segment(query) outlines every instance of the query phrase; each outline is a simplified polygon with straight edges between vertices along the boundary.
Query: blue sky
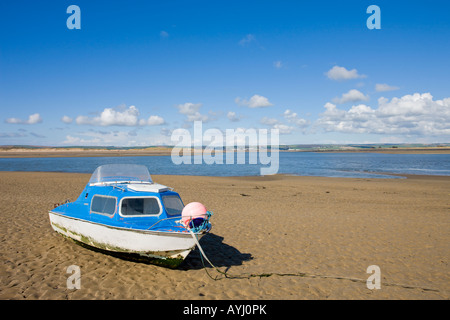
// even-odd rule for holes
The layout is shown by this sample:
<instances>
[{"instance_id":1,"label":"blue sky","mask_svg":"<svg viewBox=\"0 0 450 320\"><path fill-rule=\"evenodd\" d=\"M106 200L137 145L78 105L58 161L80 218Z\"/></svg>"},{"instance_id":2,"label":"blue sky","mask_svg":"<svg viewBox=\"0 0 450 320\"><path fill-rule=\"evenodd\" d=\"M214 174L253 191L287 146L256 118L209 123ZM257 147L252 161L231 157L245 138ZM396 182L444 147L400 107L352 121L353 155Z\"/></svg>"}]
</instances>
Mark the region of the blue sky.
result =
<instances>
[{"instance_id":1,"label":"blue sky","mask_svg":"<svg viewBox=\"0 0 450 320\"><path fill-rule=\"evenodd\" d=\"M281 130L280 142L284 144L351 143L450 142L450 3L444 1L252 1L3 1L0 5L0 145L104 145L129 146L171 144L171 132L178 128L192 128L195 120L203 120L203 128L235 129L264 128ZM365 12L372 3L381 8L381 29L367 29L366 22L370 15ZM70 15L66 11L71 4L79 6L81 13L81 29L67 29L66 22Z\"/></svg>"}]
</instances>

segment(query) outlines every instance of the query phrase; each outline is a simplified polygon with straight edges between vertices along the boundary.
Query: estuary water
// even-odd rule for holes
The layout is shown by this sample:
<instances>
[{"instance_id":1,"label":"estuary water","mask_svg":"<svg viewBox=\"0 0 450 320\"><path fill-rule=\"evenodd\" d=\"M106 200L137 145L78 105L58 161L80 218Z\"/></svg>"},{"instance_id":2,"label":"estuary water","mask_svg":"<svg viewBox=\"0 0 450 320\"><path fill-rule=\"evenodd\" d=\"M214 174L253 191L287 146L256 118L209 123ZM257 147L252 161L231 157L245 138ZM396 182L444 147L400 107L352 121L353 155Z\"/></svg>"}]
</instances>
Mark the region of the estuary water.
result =
<instances>
[{"instance_id":1,"label":"estuary water","mask_svg":"<svg viewBox=\"0 0 450 320\"><path fill-rule=\"evenodd\" d=\"M282 174L307 176L378 178L400 178L389 174L450 175L450 154L394 154L372 153L325 153L303 152L280 152L278 163L274 157L268 165L256 164L249 164L248 152L244 164L227 164L224 156L222 164L206 164L201 156L196 160L202 164L195 164L195 157L191 158L191 164L174 164L170 156L105 157L71 157L49 158L0 158L0 171L30 171L92 173L98 165L116 163L141 164L147 166L151 174L172 175L228 176L256 176L261 174L261 168L272 166L278 169L277 173Z\"/></svg>"}]
</instances>

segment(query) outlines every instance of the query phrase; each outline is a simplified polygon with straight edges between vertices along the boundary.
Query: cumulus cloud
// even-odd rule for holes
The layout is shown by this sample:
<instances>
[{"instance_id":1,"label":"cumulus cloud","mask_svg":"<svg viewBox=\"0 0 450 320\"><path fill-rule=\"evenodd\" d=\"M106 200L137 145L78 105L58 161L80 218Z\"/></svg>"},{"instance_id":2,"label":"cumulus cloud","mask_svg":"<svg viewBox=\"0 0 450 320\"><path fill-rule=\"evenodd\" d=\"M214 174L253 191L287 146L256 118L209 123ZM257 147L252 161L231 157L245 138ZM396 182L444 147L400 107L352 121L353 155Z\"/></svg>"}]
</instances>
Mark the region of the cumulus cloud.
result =
<instances>
[{"instance_id":1,"label":"cumulus cloud","mask_svg":"<svg viewBox=\"0 0 450 320\"><path fill-rule=\"evenodd\" d=\"M189 103L179 104L177 107L179 113L185 115L188 122L201 121L206 122L210 120L209 116L201 114L199 111L202 105L203 104L199 103L196 104L188 102Z\"/></svg>"},{"instance_id":2,"label":"cumulus cloud","mask_svg":"<svg viewBox=\"0 0 450 320\"><path fill-rule=\"evenodd\" d=\"M287 109L283 114L284 118L290 123L291 123L300 128L306 128L310 123L309 121L299 117L297 113L294 112L289 109Z\"/></svg>"},{"instance_id":3,"label":"cumulus cloud","mask_svg":"<svg viewBox=\"0 0 450 320\"><path fill-rule=\"evenodd\" d=\"M67 124L69 124L73 122L73 119L71 117L64 115L61 119L61 121Z\"/></svg>"},{"instance_id":4,"label":"cumulus cloud","mask_svg":"<svg viewBox=\"0 0 450 320\"><path fill-rule=\"evenodd\" d=\"M325 112L321 114L316 124L321 127L326 131L350 133L394 134L409 135L423 135L427 136L450 135L450 98L445 98L441 100L434 100L430 93L414 94L392 99L380 98L378 101L378 108L373 108L364 104L354 105L348 111L337 108L335 104L329 103L325 104Z\"/></svg>"},{"instance_id":5,"label":"cumulus cloud","mask_svg":"<svg viewBox=\"0 0 450 320\"><path fill-rule=\"evenodd\" d=\"M148 125L149 126L153 126L165 124L165 120L161 117L156 115L153 115L146 119L147 120L143 119L139 120L139 124L142 126Z\"/></svg>"},{"instance_id":6,"label":"cumulus cloud","mask_svg":"<svg viewBox=\"0 0 450 320\"><path fill-rule=\"evenodd\" d=\"M198 112L202 105L201 103L196 104L188 102L189 103L180 104L176 107L179 111L179 113L186 115L192 115Z\"/></svg>"},{"instance_id":7,"label":"cumulus cloud","mask_svg":"<svg viewBox=\"0 0 450 320\"><path fill-rule=\"evenodd\" d=\"M294 127L285 124L280 123L273 125L272 129L278 129L280 134L291 134L294 129Z\"/></svg>"},{"instance_id":8,"label":"cumulus cloud","mask_svg":"<svg viewBox=\"0 0 450 320\"><path fill-rule=\"evenodd\" d=\"M354 79L360 78L364 78L367 76L363 75L360 75L356 69L349 70L344 67L341 67L336 65L327 72L325 74L329 79L338 81Z\"/></svg>"},{"instance_id":9,"label":"cumulus cloud","mask_svg":"<svg viewBox=\"0 0 450 320\"><path fill-rule=\"evenodd\" d=\"M289 109L287 109L283 114L285 124L281 120L274 118L264 117L259 121L263 124L269 126L273 129L278 129L280 134L289 134L298 128L302 129L302 132L304 132L304 129L310 125L310 121L300 118L297 113L294 112Z\"/></svg>"},{"instance_id":10,"label":"cumulus cloud","mask_svg":"<svg viewBox=\"0 0 450 320\"><path fill-rule=\"evenodd\" d=\"M164 119L158 116L150 116L147 120L143 119L139 119L140 112L135 106L131 106L127 108L122 106L115 108L105 108L98 117L78 116L75 121L78 125L88 125L111 126L126 126L149 125L158 125L164 123Z\"/></svg>"},{"instance_id":11,"label":"cumulus cloud","mask_svg":"<svg viewBox=\"0 0 450 320\"><path fill-rule=\"evenodd\" d=\"M39 113L35 113L35 114L30 115L27 120L24 120L16 118L9 118L5 120L6 123L15 124L35 124L40 123L43 121Z\"/></svg>"},{"instance_id":12,"label":"cumulus cloud","mask_svg":"<svg viewBox=\"0 0 450 320\"><path fill-rule=\"evenodd\" d=\"M264 117L259 121L263 124L271 126L275 125L280 123L281 122L277 119L273 118Z\"/></svg>"},{"instance_id":13,"label":"cumulus cloud","mask_svg":"<svg viewBox=\"0 0 450 320\"><path fill-rule=\"evenodd\" d=\"M269 102L268 98L255 94L249 100L238 97L235 100L236 104L243 106L247 106L250 108L255 108L268 107L273 106L273 104Z\"/></svg>"},{"instance_id":14,"label":"cumulus cloud","mask_svg":"<svg viewBox=\"0 0 450 320\"><path fill-rule=\"evenodd\" d=\"M387 84L376 84L375 89L378 92L394 91L400 89L400 88L395 86L391 86Z\"/></svg>"},{"instance_id":15,"label":"cumulus cloud","mask_svg":"<svg viewBox=\"0 0 450 320\"><path fill-rule=\"evenodd\" d=\"M42 121L42 119L40 115L38 114L40 113L37 113L30 115L27 121L25 122L28 124L32 124L41 123Z\"/></svg>"},{"instance_id":16,"label":"cumulus cloud","mask_svg":"<svg viewBox=\"0 0 450 320\"><path fill-rule=\"evenodd\" d=\"M264 117L259 121L263 124L269 126L273 129L275 129L279 130L279 133L282 134L289 134L293 132L295 128L294 126L291 126L287 124L282 123L281 121L275 118L272 118Z\"/></svg>"},{"instance_id":17,"label":"cumulus cloud","mask_svg":"<svg viewBox=\"0 0 450 320\"><path fill-rule=\"evenodd\" d=\"M227 118L232 122L236 122L240 121L239 117L237 117L236 113L231 111L227 113Z\"/></svg>"},{"instance_id":18,"label":"cumulus cloud","mask_svg":"<svg viewBox=\"0 0 450 320\"><path fill-rule=\"evenodd\" d=\"M339 97L334 98L333 101L334 103L341 104L348 102L368 101L369 97L358 90L354 89L352 89L342 95L339 99Z\"/></svg>"},{"instance_id":19,"label":"cumulus cloud","mask_svg":"<svg viewBox=\"0 0 450 320\"><path fill-rule=\"evenodd\" d=\"M26 121L16 118L9 118L5 120L6 123L15 124L24 124L25 122Z\"/></svg>"},{"instance_id":20,"label":"cumulus cloud","mask_svg":"<svg viewBox=\"0 0 450 320\"><path fill-rule=\"evenodd\" d=\"M131 106L123 111L119 110L123 108L106 108L101 112L100 116L91 118L86 116L79 116L75 119L77 124L85 125L83 124L91 125L110 126L114 125L123 126L134 126L138 125L138 121L139 111L135 106Z\"/></svg>"}]
</instances>

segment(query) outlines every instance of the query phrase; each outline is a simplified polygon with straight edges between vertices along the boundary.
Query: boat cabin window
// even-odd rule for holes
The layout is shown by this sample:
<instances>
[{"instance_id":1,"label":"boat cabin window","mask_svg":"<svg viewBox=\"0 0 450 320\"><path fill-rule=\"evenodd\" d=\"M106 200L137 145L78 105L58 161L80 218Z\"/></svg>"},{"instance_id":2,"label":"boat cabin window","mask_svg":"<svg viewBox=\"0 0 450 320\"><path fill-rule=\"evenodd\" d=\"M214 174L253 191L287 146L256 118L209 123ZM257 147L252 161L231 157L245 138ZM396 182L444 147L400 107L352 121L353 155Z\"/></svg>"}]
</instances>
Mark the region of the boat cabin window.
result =
<instances>
[{"instance_id":1,"label":"boat cabin window","mask_svg":"<svg viewBox=\"0 0 450 320\"><path fill-rule=\"evenodd\" d=\"M164 206L166 210L167 214L172 216L175 215L181 215L184 206L181 200L178 196L174 195L169 195L167 196L163 196L162 198Z\"/></svg>"},{"instance_id":2,"label":"boat cabin window","mask_svg":"<svg viewBox=\"0 0 450 320\"><path fill-rule=\"evenodd\" d=\"M91 207L91 211L95 213L103 214L108 215L112 215L115 213L116 203L116 199L115 197L103 196L96 195L92 197Z\"/></svg>"},{"instance_id":3,"label":"boat cabin window","mask_svg":"<svg viewBox=\"0 0 450 320\"><path fill-rule=\"evenodd\" d=\"M158 199L155 197L148 197L146 198L125 198L122 200L121 211L121 215L128 216L158 215L162 211Z\"/></svg>"}]
</instances>

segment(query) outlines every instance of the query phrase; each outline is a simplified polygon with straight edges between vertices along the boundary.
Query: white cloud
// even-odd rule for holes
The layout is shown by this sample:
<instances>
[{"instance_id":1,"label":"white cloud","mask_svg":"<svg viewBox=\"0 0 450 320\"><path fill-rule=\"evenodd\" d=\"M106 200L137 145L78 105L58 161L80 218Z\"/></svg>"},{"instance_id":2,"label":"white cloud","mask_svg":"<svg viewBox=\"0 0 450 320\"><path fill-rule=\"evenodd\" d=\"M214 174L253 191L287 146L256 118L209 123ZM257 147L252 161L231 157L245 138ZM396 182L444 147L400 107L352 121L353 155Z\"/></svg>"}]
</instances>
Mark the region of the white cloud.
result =
<instances>
[{"instance_id":1,"label":"white cloud","mask_svg":"<svg viewBox=\"0 0 450 320\"><path fill-rule=\"evenodd\" d=\"M291 134L294 129L294 127L290 126L280 123L273 125L272 129L278 129L280 134Z\"/></svg>"},{"instance_id":2,"label":"white cloud","mask_svg":"<svg viewBox=\"0 0 450 320\"><path fill-rule=\"evenodd\" d=\"M400 98L394 98L390 100L383 98L378 99L378 108L375 109L363 104L352 106L348 111L339 109L333 103L328 103L324 106L326 110L315 123L326 131L352 133L392 134L429 136L450 135L450 98L445 98L442 100L433 100L431 93L415 93L412 95L406 95Z\"/></svg>"},{"instance_id":3,"label":"white cloud","mask_svg":"<svg viewBox=\"0 0 450 320\"><path fill-rule=\"evenodd\" d=\"M280 123L280 121L274 118L263 117L260 121L261 123L266 125L273 126Z\"/></svg>"},{"instance_id":4,"label":"white cloud","mask_svg":"<svg viewBox=\"0 0 450 320\"><path fill-rule=\"evenodd\" d=\"M75 121L77 124L82 125L95 125L94 120L92 118L85 116L78 116Z\"/></svg>"},{"instance_id":5,"label":"white cloud","mask_svg":"<svg viewBox=\"0 0 450 320\"><path fill-rule=\"evenodd\" d=\"M283 116L288 123L286 124L279 120L275 118L264 117L259 121L263 124L269 126L273 129L278 129L280 134L289 134L293 132L297 128L304 129L309 126L310 122L307 120L300 118L297 113L293 112L288 108L283 114Z\"/></svg>"},{"instance_id":6,"label":"white cloud","mask_svg":"<svg viewBox=\"0 0 450 320\"><path fill-rule=\"evenodd\" d=\"M5 120L6 123L13 124L23 124L24 122L23 120L16 118L9 118Z\"/></svg>"},{"instance_id":7,"label":"white cloud","mask_svg":"<svg viewBox=\"0 0 450 320\"><path fill-rule=\"evenodd\" d=\"M163 30L163 31L160 32L160 36L163 38L165 38L169 37L169 33Z\"/></svg>"},{"instance_id":8,"label":"white cloud","mask_svg":"<svg viewBox=\"0 0 450 320\"><path fill-rule=\"evenodd\" d=\"M360 91L355 89L352 89L345 93L339 98L337 97L333 99L333 103L334 102L338 104L342 104L348 102L368 101L369 97L365 95L361 92Z\"/></svg>"},{"instance_id":9,"label":"white cloud","mask_svg":"<svg viewBox=\"0 0 450 320\"><path fill-rule=\"evenodd\" d=\"M283 66L282 62L280 61L275 61L273 64L276 69L281 69Z\"/></svg>"},{"instance_id":10,"label":"white cloud","mask_svg":"<svg viewBox=\"0 0 450 320\"><path fill-rule=\"evenodd\" d=\"M102 140L98 138L86 139L85 139L78 137L74 137L70 135L67 135L65 141L63 141L63 144L74 146L75 145L102 145Z\"/></svg>"},{"instance_id":11,"label":"white cloud","mask_svg":"<svg viewBox=\"0 0 450 320\"><path fill-rule=\"evenodd\" d=\"M400 89L400 88L395 86L391 86L387 84L376 84L375 89L377 92L394 91Z\"/></svg>"},{"instance_id":12,"label":"white cloud","mask_svg":"<svg viewBox=\"0 0 450 320\"><path fill-rule=\"evenodd\" d=\"M73 122L73 119L71 117L64 115L61 120L63 122L67 124L69 124Z\"/></svg>"},{"instance_id":13,"label":"white cloud","mask_svg":"<svg viewBox=\"0 0 450 320\"><path fill-rule=\"evenodd\" d=\"M206 122L210 120L209 117L209 116L201 114L198 112L194 113L196 114L191 115L187 115L187 121L190 122L199 121Z\"/></svg>"},{"instance_id":14,"label":"white cloud","mask_svg":"<svg viewBox=\"0 0 450 320\"><path fill-rule=\"evenodd\" d=\"M289 134L293 132L295 128L295 127L285 124L278 120L279 119L273 118L263 117L260 121L262 124L270 126L272 129L276 129L280 131L278 132L281 134Z\"/></svg>"},{"instance_id":15,"label":"white cloud","mask_svg":"<svg viewBox=\"0 0 450 320\"><path fill-rule=\"evenodd\" d=\"M255 94L249 99L251 100L243 99L239 98L241 97L237 97L235 100L236 104L243 106L247 106L251 108L255 108L268 107L273 106L273 104L269 102L268 98Z\"/></svg>"},{"instance_id":16,"label":"white cloud","mask_svg":"<svg viewBox=\"0 0 450 320\"><path fill-rule=\"evenodd\" d=\"M148 125L149 126L153 126L165 124L165 122L163 118L159 116L153 115L146 120L144 119L139 120L139 124L142 126Z\"/></svg>"},{"instance_id":17,"label":"white cloud","mask_svg":"<svg viewBox=\"0 0 450 320\"><path fill-rule=\"evenodd\" d=\"M287 109L283 114L284 118L290 123L291 123L300 128L304 128L308 126L311 123L307 120L303 119L299 117L297 113L293 112L289 109Z\"/></svg>"},{"instance_id":18,"label":"white cloud","mask_svg":"<svg viewBox=\"0 0 450 320\"><path fill-rule=\"evenodd\" d=\"M185 103L183 104L179 104L177 107L179 111L179 113L186 115L193 115L193 114L197 113L202 105L201 103L196 104L190 103Z\"/></svg>"},{"instance_id":19,"label":"white cloud","mask_svg":"<svg viewBox=\"0 0 450 320\"><path fill-rule=\"evenodd\" d=\"M35 113L35 114L30 115L27 120L23 120L16 118L9 118L5 120L6 123L15 124L35 124L40 123L43 121L39 113Z\"/></svg>"},{"instance_id":20,"label":"white cloud","mask_svg":"<svg viewBox=\"0 0 450 320\"><path fill-rule=\"evenodd\" d=\"M179 111L179 113L185 115L187 119L185 119L189 122L200 121L206 122L210 120L209 116L201 114L199 111L202 105L201 103L196 104L188 102L189 103L180 104L176 107Z\"/></svg>"},{"instance_id":21,"label":"white cloud","mask_svg":"<svg viewBox=\"0 0 450 320\"><path fill-rule=\"evenodd\" d=\"M75 119L77 124L81 124L107 126L117 125L118 126L134 126L138 125L138 121L139 111L135 106L131 106L123 111L119 110L124 108L106 108L101 112L100 116L92 118L85 116L79 116Z\"/></svg>"},{"instance_id":22,"label":"white cloud","mask_svg":"<svg viewBox=\"0 0 450 320\"><path fill-rule=\"evenodd\" d=\"M239 117L237 117L236 113L231 111L227 113L227 118L232 122L236 122L240 121Z\"/></svg>"},{"instance_id":23,"label":"white cloud","mask_svg":"<svg viewBox=\"0 0 450 320\"><path fill-rule=\"evenodd\" d=\"M156 125L161 125L165 123L165 121L162 117L154 115L155 116L150 116L147 120L147 125L151 126Z\"/></svg>"},{"instance_id":24,"label":"white cloud","mask_svg":"<svg viewBox=\"0 0 450 320\"><path fill-rule=\"evenodd\" d=\"M67 135L62 144L67 145L101 146L143 146L167 144L170 143L170 137L165 137L161 134L149 133L148 131L142 130L144 128L140 127L136 129L129 131L111 130L113 131L103 130L95 130L91 129L84 132L79 132L75 134Z\"/></svg>"},{"instance_id":25,"label":"white cloud","mask_svg":"<svg viewBox=\"0 0 450 320\"><path fill-rule=\"evenodd\" d=\"M239 41L239 43L241 46L245 46L248 45L253 42L257 40L256 39L255 36L251 34L247 34L244 38Z\"/></svg>"},{"instance_id":26,"label":"white cloud","mask_svg":"<svg viewBox=\"0 0 450 320\"><path fill-rule=\"evenodd\" d=\"M42 119L40 115L38 114L40 113L37 113L30 115L27 121L26 122L26 123L31 124L41 123L42 121Z\"/></svg>"},{"instance_id":27,"label":"white cloud","mask_svg":"<svg viewBox=\"0 0 450 320\"><path fill-rule=\"evenodd\" d=\"M131 106L127 108L125 106L121 106L116 108L106 108L102 111L100 115L96 117L80 116L76 118L75 122L80 125L88 125L111 126L126 126L149 125L155 125L164 123L164 119L158 116L150 116L147 120L139 119L140 112L135 106Z\"/></svg>"},{"instance_id":28,"label":"white cloud","mask_svg":"<svg viewBox=\"0 0 450 320\"><path fill-rule=\"evenodd\" d=\"M360 78L364 78L367 76L363 75L360 75L356 69L348 70L345 67L335 66L332 68L327 72L325 74L329 79L334 80L339 80L337 81L343 80L347 80Z\"/></svg>"}]
</instances>

